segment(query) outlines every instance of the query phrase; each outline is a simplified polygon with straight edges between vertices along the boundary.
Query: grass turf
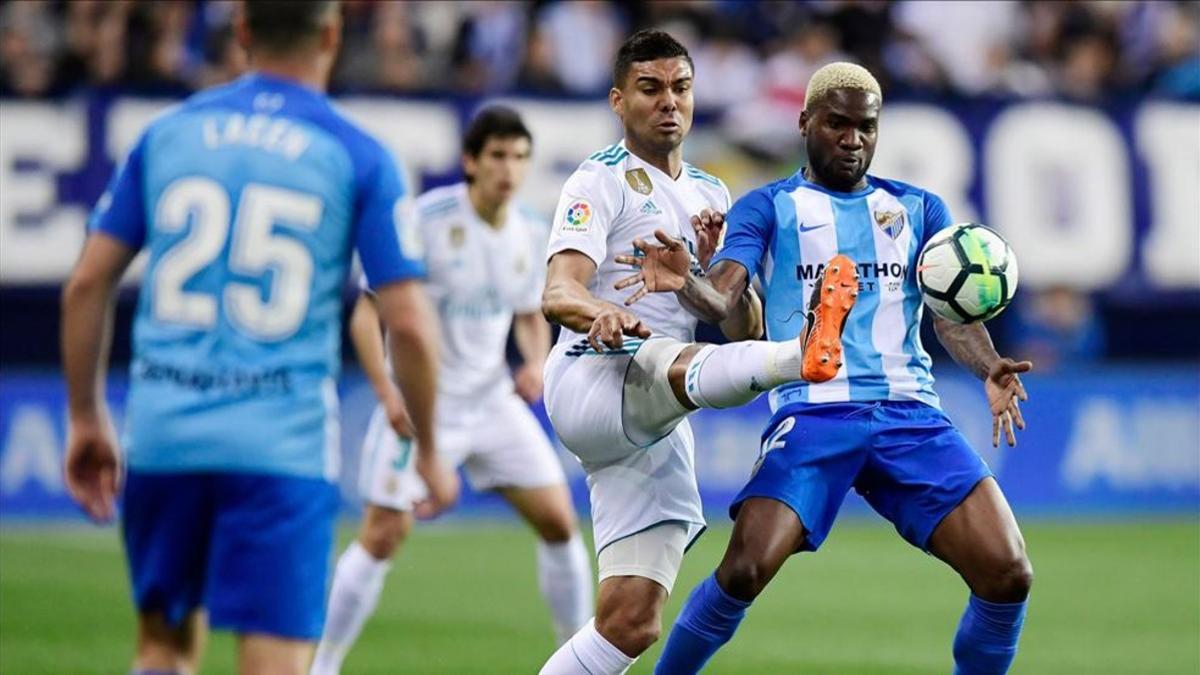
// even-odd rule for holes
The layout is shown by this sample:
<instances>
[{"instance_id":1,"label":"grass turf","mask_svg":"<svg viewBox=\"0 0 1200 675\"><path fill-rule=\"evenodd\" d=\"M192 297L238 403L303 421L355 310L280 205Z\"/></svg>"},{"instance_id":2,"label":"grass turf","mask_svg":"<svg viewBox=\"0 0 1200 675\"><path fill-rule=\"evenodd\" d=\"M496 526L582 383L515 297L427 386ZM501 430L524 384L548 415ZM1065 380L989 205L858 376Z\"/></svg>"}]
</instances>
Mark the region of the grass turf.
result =
<instances>
[{"instance_id":1,"label":"grass turf","mask_svg":"<svg viewBox=\"0 0 1200 675\"><path fill-rule=\"evenodd\" d=\"M733 642L714 658L707 673L917 674L950 672L949 646L966 593L952 572L904 544L885 524L873 521L842 522L818 555L805 555L789 563L754 607ZM1200 672L1200 525L1191 521L1069 524L1031 521L1024 528L1038 578L1014 674L1192 674ZM533 537L508 522L419 528L393 570L378 610L346 662L345 673L534 673L553 648L548 614L536 590ZM115 530L7 528L0 530L0 673L125 673L134 632L127 582ZM707 533L687 557L666 616L668 626L692 586L713 569L729 532L723 527ZM233 638L217 633L211 640L203 672L226 673L233 671ZM662 641L631 672L650 673Z\"/></svg>"}]
</instances>

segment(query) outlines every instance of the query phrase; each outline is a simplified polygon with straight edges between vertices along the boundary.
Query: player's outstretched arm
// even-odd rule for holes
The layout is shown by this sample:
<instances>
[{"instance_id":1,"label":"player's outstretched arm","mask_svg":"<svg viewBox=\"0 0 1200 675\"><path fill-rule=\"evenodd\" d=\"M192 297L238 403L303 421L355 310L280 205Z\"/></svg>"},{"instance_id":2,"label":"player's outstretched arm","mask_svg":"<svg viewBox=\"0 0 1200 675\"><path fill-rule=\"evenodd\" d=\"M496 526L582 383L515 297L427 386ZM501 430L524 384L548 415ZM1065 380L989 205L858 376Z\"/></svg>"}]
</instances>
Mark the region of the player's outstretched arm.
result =
<instances>
[{"instance_id":1,"label":"player's outstretched arm","mask_svg":"<svg viewBox=\"0 0 1200 675\"><path fill-rule=\"evenodd\" d=\"M350 317L349 328L350 337L359 363L379 400L383 405L390 424L395 432L401 436L408 438L413 436L412 423L399 391L387 367L384 344L379 315L371 292L363 292L358 297Z\"/></svg>"},{"instance_id":2,"label":"player's outstretched arm","mask_svg":"<svg viewBox=\"0 0 1200 675\"><path fill-rule=\"evenodd\" d=\"M542 311L547 320L579 333L586 333L593 348L602 352L604 345L611 349L622 348L624 336L647 338L651 335L650 329L628 310L595 298L586 288L596 271L596 264L585 253L568 249L554 254L549 261L546 284L542 298Z\"/></svg>"},{"instance_id":3,"label":"player's outstretched arm","mask_svg":"<svg viewBox=\"0 0 1200 675\"><path fill-rule=\"evenodd\" d=\"M120 474L119 453L104 400L104 385L113 321L113 305L117 284L137 251L115 238L100 232L88 237L81 256L63 290L61 306L61 350L68 397L69 430L65 463L65 476L69 492L92 519L102 522L113 518Z\"/></svg>"},{"instance_id":4,"label":"player's outstretched arm","mask_svg":"<svg viewBox=\"0 0 1200 675\"><path fill-rule=\"evenodd\" d=\"M1027 400L1028 396L1018 374L1030 371L1034 365L1029 361L1016 362L1011 359L1001 357L995 349L986 327L982 323L958 324L934 316L934 327L939 340L958 364L984 381L986 392L993 417L993 446L999 446L1001 429L1009 446L1016 446L1014 427L1024 430L1025 425L1018 402Z\"/></svg>"},{"instance_id":5,"label":"player's outstretched arm","mask_svg":"<svg viewBox=\"0 0 1200 675\"><path fill-rule=\"evenodd\" d=\"M437 318L420 282L415 280L406 280L384 285L376 290L378 308L387 331L394 373L410 415L417 447L417 469L429 492L429 499L416 507L418 517L430 517L447 508L457 499L459 488L457 474L444 468L438 456L435 435L435 409L438 371Z\"/></svg>"}]
</instances>

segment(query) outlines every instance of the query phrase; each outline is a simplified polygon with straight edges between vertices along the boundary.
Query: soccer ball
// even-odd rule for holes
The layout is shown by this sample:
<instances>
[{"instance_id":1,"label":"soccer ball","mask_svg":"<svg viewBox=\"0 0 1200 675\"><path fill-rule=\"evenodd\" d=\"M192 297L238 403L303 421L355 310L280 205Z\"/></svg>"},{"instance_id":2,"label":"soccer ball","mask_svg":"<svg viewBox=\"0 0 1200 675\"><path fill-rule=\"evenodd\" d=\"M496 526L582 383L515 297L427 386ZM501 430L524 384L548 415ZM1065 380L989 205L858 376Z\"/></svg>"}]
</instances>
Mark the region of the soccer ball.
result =
<instances>
[{"instance_id":1,"label":"soccer ball","mask_svg":"<svg viewBox=\"0 0 1200 675\"><path fill-rule=\"evenodd\" d=\"M938 315L954 323L970 323L989 320L999 314L1010 302L1017 288L1018 276L1017 261L1007 241L991 228L975 223L962 223L945 228L930 239L918 256L917 279L926 305Z\"/></svg>"}]
</instances>

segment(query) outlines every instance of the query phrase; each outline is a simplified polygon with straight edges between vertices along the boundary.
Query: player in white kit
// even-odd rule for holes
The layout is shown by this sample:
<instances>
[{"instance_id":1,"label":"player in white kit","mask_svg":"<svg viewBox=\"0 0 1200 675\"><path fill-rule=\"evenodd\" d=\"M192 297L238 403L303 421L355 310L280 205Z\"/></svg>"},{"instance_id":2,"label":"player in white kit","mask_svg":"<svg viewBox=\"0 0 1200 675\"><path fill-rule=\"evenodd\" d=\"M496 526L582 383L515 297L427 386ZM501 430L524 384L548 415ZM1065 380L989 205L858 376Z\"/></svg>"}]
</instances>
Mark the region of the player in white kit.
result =
<instances>
[{"instance_id":1,"label":"player in white kit","mask_svg":"<svg viewBox=\"0 0 1200 675\"><path fill-rule=\"evenodd\" d=\"M443 341L440 359L437 426L441 458L451 467L463 466L475 489L498 491L538 533L538 584L550 607L559 644L586 622L592 611L592 577L586 549L579 534L562 468L552 446L526 403L541 398L543 365L550 345L549 328L539 311L545 269L542 263L546 238L544 225L511 201L527 170L532 138L516 112L496 105L477 114L464 138L463 159L467 182L432 190L418 198L416 205L428 271L426 287L438 311ZM342 556L336 570L326 626L312 670L314 674L335 673L377 603L393 555L412 527L414 513L421 516L426 490L413 465L411 428L396 386L387 375L377 315L369 293L363 293L351 319L351 332L359 358L381 402L374 412L363 445L360 490L367 504L361 534ZM505 351L511 326L524 363L512 377Z\"/></svg>"},{"instance_id":2,"label":"player in white kit","mask_svg":"<svg viewBox=\"0 0 1200 675\"><path fill-rule=\"evenodd\" d=\"M550 237L543 314L563 328L546 366L546 407L557 434L587 470L600 581L596 615L545 662L543 675L624 673L660 635L662 607L674 583L684 552L705 527L693 464L693 437L685 416L699 407L722 408L742 405L783 382L827 380L835 375L841 359L840 331L858 289L851 273L826 275L801 337L787 342L758 342L763 330L761 303L748 285L720 329L735 343L717 346L692 343L696 321L674 293L647 292L682 288L691 276L649 277L672 266L652 265L639 273L641 255L690 259L694 270L706 269L720 235L731 195L719 180L682 161L682 142L692 124L692 63L685 48L663 31L642 31L629 38L618 51L609 103L624 125L625 140L591 155L564 184ZM826 268L845 271L853 263L836 257ZM797 307L796 321L805 323L804 307ZM640 283L642 287L631 295L626 289ZM665 246L646 244L653 237Z\"/></svg>"}]
</instances>

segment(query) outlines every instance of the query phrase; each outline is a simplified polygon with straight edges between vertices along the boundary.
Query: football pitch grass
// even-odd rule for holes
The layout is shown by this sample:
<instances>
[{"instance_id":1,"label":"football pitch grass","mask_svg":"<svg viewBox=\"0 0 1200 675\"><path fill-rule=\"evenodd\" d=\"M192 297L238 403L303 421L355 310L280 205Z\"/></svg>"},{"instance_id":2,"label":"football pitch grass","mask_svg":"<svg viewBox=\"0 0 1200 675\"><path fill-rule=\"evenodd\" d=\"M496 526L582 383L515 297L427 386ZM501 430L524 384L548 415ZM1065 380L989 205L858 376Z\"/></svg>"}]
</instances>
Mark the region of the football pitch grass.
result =
<instances>
[{"instance_id":1,"label":"football pitch grass","mask_svg":"<svg viewBox=\"0 0 1200 675\"><path fill-rule=\"evenodd\" d=\"M922 674L950 672L950 643L966 594L953 572L906 545L882 521L862 520L841 522L819 554L793 558L753 608L735 639L710 663L710 673ZM1195 521L1064 523L1032 520L1023 525L1037 576L1015 674L1194 674L1200 672L1200 524ZM477 521L419 528L392 571L380 607L346 662L344 673L534 673L554 647L547 612L536 589L533 537L514 523ZM12 526L0 529L0 674L127 673L134 624L116 529ZM687 557L665 616L668 628L690 588L713 568L723 549L729 529L723 524L706 534ZM212 635L203 673L233 673L233 639L227 634ZM662 640L631 671L650 674ZM340 534L343 545L353 531L347 527Z\"/></svg>"}]
</instances>

